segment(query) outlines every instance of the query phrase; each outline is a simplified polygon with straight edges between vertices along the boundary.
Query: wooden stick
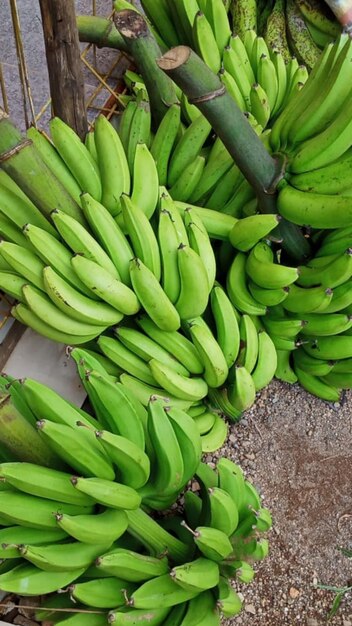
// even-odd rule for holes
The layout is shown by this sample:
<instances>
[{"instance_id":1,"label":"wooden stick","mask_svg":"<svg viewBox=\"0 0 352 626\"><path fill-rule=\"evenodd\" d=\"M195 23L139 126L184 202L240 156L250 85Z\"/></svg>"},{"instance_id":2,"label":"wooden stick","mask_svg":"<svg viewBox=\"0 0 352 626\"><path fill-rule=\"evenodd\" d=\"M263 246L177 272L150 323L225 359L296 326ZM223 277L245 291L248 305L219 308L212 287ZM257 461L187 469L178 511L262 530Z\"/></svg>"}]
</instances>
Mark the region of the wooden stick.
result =
<instances>
[{"instance_id":1,"label":"wooden stick","mask_svg":"<svg viewBox=\"0 0 352 626\"><path fill-rule=\"evenodd\" d=\"M84 95L84 82L80 56L80 52L74 5L74 0L39 0L41 11L51 94L53 113L73 128L83 140L88 129Z\"/></svg>"}]
</instances>

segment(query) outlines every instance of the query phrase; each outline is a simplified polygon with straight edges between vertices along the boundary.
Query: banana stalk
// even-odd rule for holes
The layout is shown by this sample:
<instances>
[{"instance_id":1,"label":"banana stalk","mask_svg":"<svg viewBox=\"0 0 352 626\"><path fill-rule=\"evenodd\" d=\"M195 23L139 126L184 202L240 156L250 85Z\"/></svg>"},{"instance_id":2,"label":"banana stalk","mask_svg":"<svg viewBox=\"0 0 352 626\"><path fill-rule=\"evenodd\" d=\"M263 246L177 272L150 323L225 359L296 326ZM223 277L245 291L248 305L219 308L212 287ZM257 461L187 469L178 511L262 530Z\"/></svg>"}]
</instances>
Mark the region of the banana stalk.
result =
<instances>
[{"instance_id":1,"label":"banana stalk","mask_svg":"<svg viewBox=\"0 0 352 626\"><path fill-rule=\"evenodd\" d=\"M80 15L75 17L80 41L83 42L95 44L98 48L105 47L126 51L126 46L125 41L115 27L112 21L106 18L88 15Z\"/></svg>"},{"instance_id":2,"label":"banana stalk","mask_svg":"<svg viewBox=\"0 0 352 626\"><path fill-rule=\"evenodd\" d=\"M83 214L77 204L57 179L43 160L31 140L22 137L13 123L0 108L0 166L18 185L43 214L49 217L53 209L59 209L85 224Z\"/></svg>"},{"instance_id":3,"label":"banana stalk","mask_svg":"<svg viewBox=\"0 0 352 626\"><path fill-rule=\"evenodd\" d=\"M189 547L185 544L162 528L159 524L140 508L136 510L126 511L128 518L128 532L142 542L147 548L152 550L158 554L167 554L168 558L176 562L184 562L189 555Z\"/></svg>"},{"instance_id":4,"label":"banana stalk","mask_svg":"<svg viewBox=\"0 0 352 626\"><path fill-rule=\"evenodd\" d=\"M185 46L178 46L163 55L157 62L158 66L180 87L187 97L189 102L196 105L211 124L215 132L223 142L241 171L253 188L257 196L260 210L264 213L276 213L276 192L277 186L283 175L283 164L269 154L262 142L250 125L241 111L220 80L190 48ZM292 233L291 225L282 220L279 228L284 247L292 258L302 261L308 254L306 241L298 228ZM286 226L290 226L289 237L285 238Z\"/></svg>"},{"instance_id":5,"label":"banana stalk","mask_svg":"<svg viewBox=\"0 0 352 626\"><path fill-rule=\"evenodd\" d=\"M160 58L162 54L157 42L150 30L144 17L135 11L126 9L115 13L114 20L117 29L125 42L125 46L134 59L145 82L151 105L155 124L158 125L171 105L178 102L173 82L157 67L156 60Z\"/></svg>"}]
</instances>

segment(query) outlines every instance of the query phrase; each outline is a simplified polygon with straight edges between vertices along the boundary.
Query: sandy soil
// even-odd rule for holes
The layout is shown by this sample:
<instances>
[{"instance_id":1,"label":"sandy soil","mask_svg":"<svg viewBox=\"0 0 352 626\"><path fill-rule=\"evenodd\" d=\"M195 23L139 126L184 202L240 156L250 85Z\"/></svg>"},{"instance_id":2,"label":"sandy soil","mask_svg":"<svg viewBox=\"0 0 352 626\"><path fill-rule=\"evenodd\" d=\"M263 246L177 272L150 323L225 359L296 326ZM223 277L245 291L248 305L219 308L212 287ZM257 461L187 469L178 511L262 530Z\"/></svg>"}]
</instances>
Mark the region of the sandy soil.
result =
<instances>
[{"instance_id":1,"label":"sandy soil","mask_svg":"<svg viewBox=\"0 0 352 626\"><path fill-rule=\"evenodd\" d=\"M352 583L352 561L341 554L337 547L352 548L352 393L347 394L340 404L330 404L312 397L299 387L275 382L259 396L256 404L239 424L231 426L228 442L219 453L227 455L242 466L247 475L261 492L264 504L272 510L275 525L269 535L271 549L269 558L257 565L257 577L251 585L239 587L244 596L244 610L241 615L223 623L244 626L279 626L294 625L319 626L327 623L327 615L334 596L331 592L319 590L316 585L320 583L342 587ZM343 626L352 626L352 593L345 597L336 616L328 624Z\"/></svg>"}]
</instances>

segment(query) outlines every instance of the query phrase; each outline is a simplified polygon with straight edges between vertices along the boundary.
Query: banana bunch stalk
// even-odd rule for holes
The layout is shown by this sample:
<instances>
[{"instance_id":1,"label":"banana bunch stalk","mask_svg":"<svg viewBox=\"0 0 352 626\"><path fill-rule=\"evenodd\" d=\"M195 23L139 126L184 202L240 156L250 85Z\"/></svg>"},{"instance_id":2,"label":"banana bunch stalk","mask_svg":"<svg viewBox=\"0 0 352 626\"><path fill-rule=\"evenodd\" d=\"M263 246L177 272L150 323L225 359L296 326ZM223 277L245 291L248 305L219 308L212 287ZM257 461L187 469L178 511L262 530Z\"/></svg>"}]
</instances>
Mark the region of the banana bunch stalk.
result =
<instances>
[{"instance_id":1,"label":"banana bunch stalk","mask_svg":"<svg viewBox=\"0 0 352 626\"><path fill-rule=\"evenodd\" d=\"M80 348L71 352L81 368L87 368L97 363L97 370L86 369L86 381L95 410L95 418L74 406L43 384L27 379L15 385L17 403L28 407L24 417L29 426L34 416L39 437L55 460L48 463L6 460L0 464L0 554L2 561L0 576L0 588L11 593L43 596L43 605L59 616L61 607L68 610L67 624L126 623L138 618L139 622L163 624L177 615L179 623L192 623L195 608L211 623L219 624L221 615L237 615L241 609L241 600L230 584L230 578L249 583L255 575L251 563L265 557L268 551L268 542L258 537L272 526L270 513L262 507L259 496L237 465L225 459L220 459L216 472L200 461L201 450L200 435L194 419L180 408L172 408L153 396L146 410L137 398L103 368L104 358L97 359ZM199 494L186 491L184 510L167 514L157 522L143 508L166 510L194 475L201 486ZM44 596L60 591L60 595L49 600ZM54 466L58 458L61 464L60 469ZM38 619L45 613L38 610Z\"/></svg>"}]
</instances>

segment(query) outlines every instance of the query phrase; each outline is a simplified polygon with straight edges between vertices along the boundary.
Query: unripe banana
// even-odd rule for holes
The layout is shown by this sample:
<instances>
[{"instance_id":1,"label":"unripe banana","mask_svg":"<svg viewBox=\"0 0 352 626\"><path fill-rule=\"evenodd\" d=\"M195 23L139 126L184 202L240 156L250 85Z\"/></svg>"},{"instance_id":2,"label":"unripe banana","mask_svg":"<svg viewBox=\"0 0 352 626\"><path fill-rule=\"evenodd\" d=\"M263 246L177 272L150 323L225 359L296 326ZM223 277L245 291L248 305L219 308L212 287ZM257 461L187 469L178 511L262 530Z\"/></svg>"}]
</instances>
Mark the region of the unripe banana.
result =
<instances>
[{"instance_id":1,"label":"unripe banana","mask_svg":"<svg viewBox=\"0 0 352 626\"><path fill-rule=\"evenodd\" d=\"M230 402L238 412L243 412L252 406L255 400L256 391L254 382L252 377L245 367L236 367L234 383L228 388L228 397Z\"/></svg>"},{"instance_id":2,"label":"unripe banana","mask_svg":"<svg viewBox=\"0 0 352 626\"><path fill-rule=\"evenodd\" d=\"M143 210L148 219L151 218L156 208L159 196L159 181L157 167L155 160L148 148L145 144L137 144L133 169L133 187L131 197L132 202Z\"/></svg>"},{"instance_id":3,"label":"unripe banana","mask_svg":"<svg viewBox=\"0 0 352 626\"><path fill-rule=\"evenodd\" d=\"M159 385L169 393L178 398L195 402L202 399L207 395L208 387L206 382L201 378L188 378L181 375L168 366L155 359L151 359L149 365L152 375Z\"/></svg>"},{"instance_id":4,"label":"unripe banana","mask_svg":"<svg viewBox=\"0 0 352 626\"><path fill-rule=\"evenodd\" d=\"M190 326L190 332L192 340L204 364L204 379L210 387L219 387L225 382L228 375L228 368L225 356L215 338L208 327L205 325L201 325L195 320Z\"/></svg>"},{"instance_id":5,"label":"unripe banana","mask_svg":"<svg viewBox=\"0 0 352 626\"><path fill-rule=\"evenodd\" d=\"M180 277L180 293L175 305L181 319L186 320L201 315L204 311L208 302L209 287L207 271L201 258L192 248L181 243L178 249L178 266Z\"/></svg>"},{"instance_id":6,"label":"unripe banana","mask_svg":"<svg viewBox=\"0 0 352 626\"><path fill-rule=\"evenodd\" d=\"M131 240L134 253L154 274L158 280L160 280L161 272L159 247L153 230L148 219L141 209L127 196L123 195L121 199L122 207L122 213L128 234Z\"/></svg>"},{"instance_id":7,"label":"unripe banana","mask_svg":"<svg viewBox=\"0 0 352 626\"><path fill-rule=\"evenodd\" d=\"M104 115L99 115L95 123L94 136L98 159L102 188L101 202L110 212L114 216L120 213L121 209L120 198L123 193L129 194L130 190L130 173L124 149L118 133Z\"/></svg>"}]
</instances>

